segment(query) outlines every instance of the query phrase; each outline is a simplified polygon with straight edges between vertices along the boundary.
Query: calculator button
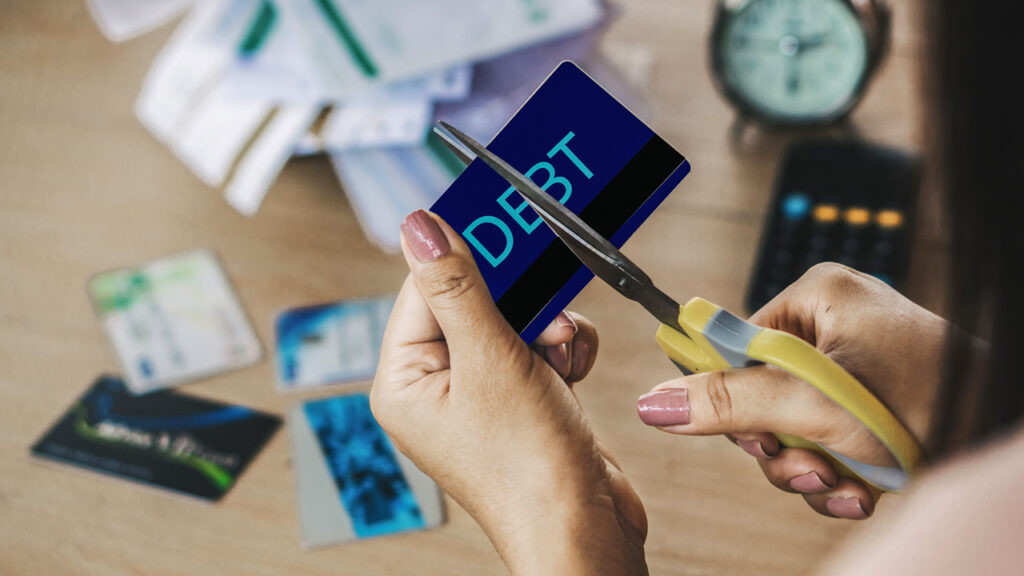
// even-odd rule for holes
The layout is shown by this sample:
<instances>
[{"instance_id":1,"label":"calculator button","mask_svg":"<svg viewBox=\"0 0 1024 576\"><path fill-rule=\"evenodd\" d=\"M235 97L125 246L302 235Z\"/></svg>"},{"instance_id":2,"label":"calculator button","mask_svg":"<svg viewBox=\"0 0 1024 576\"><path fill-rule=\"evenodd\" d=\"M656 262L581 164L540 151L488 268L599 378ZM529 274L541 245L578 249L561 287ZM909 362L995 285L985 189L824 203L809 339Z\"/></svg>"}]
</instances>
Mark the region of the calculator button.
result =
<instances>
[{"instance_id":1,"label":"calculator button","mask_svg":"<svg viewBox=\"0 0 1024 576\"><path fill-rule=\"evenodd\" d=\"M798 227L791 224L787 224L780 227L778 235L778 244L785 248L791 248L796 242L798 234Z\"/></svg>"},{"instance_id":2,"label":"calculator button","mask_svg":"<svg viewBox=\"0 0 1024 576\"><path fill-rule=\"evenodd\" d=\"M899 211L890 209L878 212L875 219L878 226L884 229L892 229L902 227L904 220L903 213Z\"/></svg>"},{"instance_id":3,"label":"calculator button","mask_svg":"<svg viewBox=\"0 0 1024 576\"><path fill-rule=\"evenodd\" d=\"M871 217L870 211L862 207L851 207L844 210L843 218L847 225L853 227L860 227L865 226L870 223Z\"/></svg>"},{"instance_id":4,"label":"calculator button","mask_svg":"<svg viewBox=\"0 0 1024 576\"><path fill-rule=\"evenodd\" d=\"M810 198L805 194L801 192L792 192L781 200L781 211L785 220L794 221L801 220L807 216L810 211L811 205Z\"/></svg>"},{"instance_id":5,"label":"calculator button","mask_svg":"<svg viewBox=\"0 0 1024 576\"><path fill-rule=\"evenodd\" d=\"M831 223L836 222L839 218L839 209L836 205L830 204L820 204L814 207L813 214L814 220L820 223Z\"/></svg>"},{"instance_id":6,"label":"calculator button","mask_svg":"<svg viewBox=\"0 0 1024 576\"><path fill-rule=\"evenodd\" d=\"M810 244L810 251L824 253L829 248L829 239L827 233L818 232L811 237Z\"/></svg>"}]
</instances>

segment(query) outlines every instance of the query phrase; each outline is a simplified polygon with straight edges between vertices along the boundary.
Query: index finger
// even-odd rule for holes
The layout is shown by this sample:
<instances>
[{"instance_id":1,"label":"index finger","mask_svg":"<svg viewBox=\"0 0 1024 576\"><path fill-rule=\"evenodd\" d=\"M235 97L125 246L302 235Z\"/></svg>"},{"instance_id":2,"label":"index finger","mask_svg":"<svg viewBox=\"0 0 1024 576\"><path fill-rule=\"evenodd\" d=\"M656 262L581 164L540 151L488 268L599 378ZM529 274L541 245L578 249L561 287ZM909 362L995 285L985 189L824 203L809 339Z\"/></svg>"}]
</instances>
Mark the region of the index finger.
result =
<instances>
[{"instance_id":1,"label":"index finger","mask_svg":"<svg viewBox=\"0 0 1024 576\"><path fill-rule=\"evenodd\" d=\"M816 334L815 317L815 309L817 305L817 298L812 285L806 279L801 278L786 288L748 318L750 323L760 326L791 333L809 342L814 343Z\"/></svg>"}]
</instances>

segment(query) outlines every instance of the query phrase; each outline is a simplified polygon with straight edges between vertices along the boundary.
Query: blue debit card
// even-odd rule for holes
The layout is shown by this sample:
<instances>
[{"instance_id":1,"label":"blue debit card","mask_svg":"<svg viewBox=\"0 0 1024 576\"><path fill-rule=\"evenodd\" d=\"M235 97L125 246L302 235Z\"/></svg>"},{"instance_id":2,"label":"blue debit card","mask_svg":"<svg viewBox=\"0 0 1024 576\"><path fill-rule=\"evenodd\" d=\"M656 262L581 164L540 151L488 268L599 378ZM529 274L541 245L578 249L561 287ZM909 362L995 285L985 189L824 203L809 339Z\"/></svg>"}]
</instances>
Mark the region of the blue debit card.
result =
<instances>
[{"instance_id":1,"label":"blue debit card","mask_svg":"<svg viewBox=\"0 0 1024 576\"><path fill-rule=\"evenodd\" d=\"M310 401L303 404L303 411L316 439L339 497L344 507L356 537L363 538L425 528L427 524L414 492L388 438L372 416L367 395L359 394Z\"/></svg>"},{"instance_id":2,"label":"blue debit card","mask_svg":"<svg viewBox=\"0 0 1024 576\"><path fill-rule=\"evenodd\" d=\"M619 248L691 170L688 161L573 63L562 62L487 147L573 211ZM527 343L532 341L581 290L593 275L551 231L507 182L479 160L474 160L431 208L466 239L489 289L503 315Z\"/></svg>"},{"instance_id":3,"label":"blue debit card","mask_svg":"<svg viewBox=\"0 0 1024 576\"><path fill-rule=\"evenodd\" d=\"M275 323L277 373L279 385L286 389L297 389L340 382L372 379L376 370L384 331L395 297L390 296L344 301L283 311L277 317Z\"/></svg>"}]
</instances>

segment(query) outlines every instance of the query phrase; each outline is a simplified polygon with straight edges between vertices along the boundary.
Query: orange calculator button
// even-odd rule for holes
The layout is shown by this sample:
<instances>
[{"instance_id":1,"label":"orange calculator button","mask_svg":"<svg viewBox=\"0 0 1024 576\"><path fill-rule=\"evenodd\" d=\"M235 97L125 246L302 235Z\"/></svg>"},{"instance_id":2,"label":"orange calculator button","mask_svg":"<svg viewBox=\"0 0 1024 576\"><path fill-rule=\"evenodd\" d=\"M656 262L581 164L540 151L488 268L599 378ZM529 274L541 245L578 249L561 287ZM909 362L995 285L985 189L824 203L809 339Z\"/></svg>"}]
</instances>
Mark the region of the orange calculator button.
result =
<instances>
[{"instance_id":1,"label":"orange calculator button","mask_svg":"<svg viewBox=\"0 0 1024 576\"><path fill-rule=\"evenodd\" d=\"M856 226L862 226L868 224L871 218L871 213L866 208L860 207L851 207L846 210L844 214L844 219L848 224Z\"/></svg>"},{"instance_id":2,"label":"orange calculator button","mask_svg":"<svg viewBox=\"0 0 1024 576\"><path fill-rule=\"evenodd\" d=\"M902 226L903 222L903 215L900 211L892 210L882 210L876 216L877 225L883 228L896 228Z\"/></svg>"},{"instance_id":3,"label":"orange calculator button","mask_svg":"<svg viewBox=\"0 0 1024 576\"><path fill-rule=\"evenodd\" d=\"M839 210L837 206L829 204L822 204L815 206L813 212L814 219L820 222L833 222L839 219Z\"/></svg>"}]
</instances>

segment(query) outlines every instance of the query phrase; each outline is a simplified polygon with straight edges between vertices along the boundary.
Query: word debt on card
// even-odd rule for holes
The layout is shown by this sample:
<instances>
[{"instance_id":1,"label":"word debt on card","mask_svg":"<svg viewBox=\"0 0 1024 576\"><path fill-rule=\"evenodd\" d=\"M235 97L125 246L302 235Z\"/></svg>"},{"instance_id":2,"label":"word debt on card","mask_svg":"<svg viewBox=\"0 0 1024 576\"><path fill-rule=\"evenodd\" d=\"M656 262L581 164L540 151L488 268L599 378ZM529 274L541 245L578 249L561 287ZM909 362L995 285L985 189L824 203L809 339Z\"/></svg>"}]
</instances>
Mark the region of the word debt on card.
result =
<instances>
[{"instance_id":1,"label":"word debt on card","mask_svg":"<svg viewBox=\"0 0 1024 576\"><path fill-rule=\"evenodd\" d=\"M572 62L562 62L495 138L487 146L620 248L689 172L689 162ZM503 315L529 344L580 291L593 276L508 183L480 160L474 160L430 209L448 222L467 241L491 293Z\"/></svg>"}]
</instances>

